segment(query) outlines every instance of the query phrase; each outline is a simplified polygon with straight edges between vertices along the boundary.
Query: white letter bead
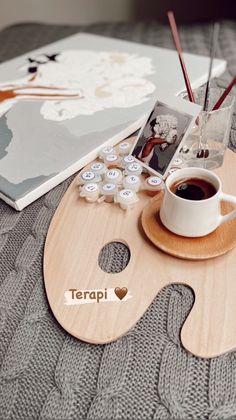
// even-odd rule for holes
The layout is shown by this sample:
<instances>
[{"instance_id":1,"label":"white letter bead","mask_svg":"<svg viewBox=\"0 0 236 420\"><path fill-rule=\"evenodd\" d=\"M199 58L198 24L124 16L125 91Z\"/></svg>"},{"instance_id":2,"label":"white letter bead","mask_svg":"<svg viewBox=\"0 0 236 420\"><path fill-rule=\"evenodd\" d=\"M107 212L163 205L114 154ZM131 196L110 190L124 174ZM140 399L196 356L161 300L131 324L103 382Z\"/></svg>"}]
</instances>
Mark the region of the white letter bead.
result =
<instances>
[{"instance_id":1,"label":"white letter bead","mask_svg":"<svg viewBox=\"0 0 236 420\"><path fill-rule=\"evenodd\" d=\"M104 175L102 174L106 173L107 169L106 165L104 163L100 162L94 162L94 163L90 165L90 170L96 174L99 175Z\"/></svg>"},{"instance_id":2,"label":"white letter bead","mask_svg":"<svg viewBox=\"0 0 236 420\"><path fill-rule=\"evenodd\" d=\"M142 173L142 169L143 169L141 165L137 162L132 162L134 163L130 163L125 169L125 174L130 175L140 175Z\"/></svg>"},{"instance_id":3,"label":"white letter bead","mask_svg":"<svg viewBox=\"0 0 236 420\"><path fill-rule=\"evenodd\" d=\"M107 147L102 148L99 153L99 157L102 159L104 159L106 155L113 154L115 153L115 149L111 146L107 146Z\"/></svg>"},{"instance_id":4,"label":"white letter bead","mask_svg":"<svg viewBox=\"0 0 236 420\"><path fill-rule=\"evenodd\" d=\"M101 181L101 176L94 173L95 172L89 171L80 172L78 176L79 180L78 184L81 185L86 184L84 183L99 182Z\"/></svg>"},{"instance_id":5,"label":"white letter bead","mask_svg":"<svg viewBox=\"0 0 236 420\"><path fill-rule=\"evenodd\" d=\"M121 143L118 147L118 151L120 155L126 155L130 152L131 146L131 144L127 142L125 142Z\"/></svg>"},{"instance_id":6,"label":"white letter bead","mask_svg":"<svg viewBox=\"0 0 236 420\"><path fill-rule=\"evenodd\" d=\"M126 168L129 164L135 162L135 160L133 156L132 155L128 155L124 157L123 158L121 162L121 164L122 168Z\"/></svg>"},{"instance_id":7,"label":"white letter bead","mask_svg":"<svg viewBox=\"0 0 236 420\"><path fill-rule=\"evenodd\" d=\"M94 183L87 183L80 187L80 196L85 198L87 202L96 202L100 194L100 190L98 184Z\"/></svg>"},{"instance_id":8,"label":"white letter bead","mask_svg":"<svg viewBox=\"0 0 236 420\"><path fill-rule=\"evenodd\" d=\"M133 191L138 192L140 188L141 184L141 180L139 176L135 175L127 175L123 180L123 184L124 188L132 189Z\"/></svg>"},{"instance_id":9,"label":"white letter bead","mask_svg":"<svg viewBox=\"0 0 236 420\"><path fill-rule=\"evenodd\" d=\"M109 169L105 174L104 178L106 182L111 182L117 184L119 184L122 180L123 175L122 174L121 170L117 169Z\"/></svg>"},{"instance_id":10,"label":"white letter bead","mask_svg":"<svg viewBox=\"0 0 236 420\"><path fill-rule=\"evenodd\" d=\"M107 183L102 184L100 188L101 188L101 193L102 197L101 197L100 201L112 202L114 201L114 197L118 190L118 188L116 184L111 182L107 182Z\"/></svg>"},{"instance_id":11,"label":"white letter bead","mask_svg":"<svg viewBox=\"0 0 236 420\"><path fill-rule=\"evenodd\" d=\"M130 210L134 208L134 205L139 199L136 193L130 189L123 189L117 193L114 200L115 202L120 204L120 207L124 210Z\"/></svg>"}]
</instances>

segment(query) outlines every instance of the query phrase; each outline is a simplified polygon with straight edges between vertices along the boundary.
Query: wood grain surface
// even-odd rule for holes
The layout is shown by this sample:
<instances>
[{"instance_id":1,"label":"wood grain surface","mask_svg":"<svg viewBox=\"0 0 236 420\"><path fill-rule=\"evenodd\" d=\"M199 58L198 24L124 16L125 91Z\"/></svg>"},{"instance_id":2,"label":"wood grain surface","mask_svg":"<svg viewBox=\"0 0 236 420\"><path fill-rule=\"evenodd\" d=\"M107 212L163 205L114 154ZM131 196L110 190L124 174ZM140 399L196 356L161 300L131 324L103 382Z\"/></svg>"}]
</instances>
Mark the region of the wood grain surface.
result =
<instances>
[{"instance_id":1,"label":"wood grain surface","mask_svg":"<svg viewBox=\"0 0 236 420\"><path fill-rule=\"evenodd\" d=\"M125 212L116 204L101 203L88 203L79 197L78 187L76 178L65 194L52 220L45 243L44 262L44 274L47 297L54 315L63 328L76 337L89 343L107 343L117 339L131 329L144 313L161 289L170 283L182 283L191 287L195 295L195 303L182 329L181 337L184 347L195 355L202 357L212 357L234 349L236 344L236 248L219 257L200 261L183 260L167 254L155 247L147 238L142 229L140 217L143 209L151 198L140 193L140 200L133 211ZM108 288L127 288L132 297L130 299L77 305L64 305L64 293L72 288L82 290L94 290ZM131 253L130 262L122 272L116 274L104 272L98 265L98 255L104 244L117 240L127 244ZM224 192L236 195L236 185L233 173L236 163L236 157L231 151L227 151L224 166L216 171L222 180ZM236 235L235 224L232 229L232 236Z\"/></svg>"}]
</instances>

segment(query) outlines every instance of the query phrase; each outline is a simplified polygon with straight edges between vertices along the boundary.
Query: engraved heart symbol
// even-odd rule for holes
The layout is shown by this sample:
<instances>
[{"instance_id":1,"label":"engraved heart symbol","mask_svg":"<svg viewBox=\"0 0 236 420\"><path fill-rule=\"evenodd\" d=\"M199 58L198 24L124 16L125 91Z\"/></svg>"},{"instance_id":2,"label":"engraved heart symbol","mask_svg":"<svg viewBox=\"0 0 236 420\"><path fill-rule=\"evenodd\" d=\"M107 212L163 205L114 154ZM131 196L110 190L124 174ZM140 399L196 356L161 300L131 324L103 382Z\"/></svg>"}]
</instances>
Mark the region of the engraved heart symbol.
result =
<instances>
[{"instance_id":1,"label":"engraved heart symbol","mask_svg":"<svg viewBox=\"0 0 236 420\"><path fill-rule=\"evenodd\" d=\"M121 287L116 287L114 290L115 293L117 297L121 300L125 297L128 292L128 289L126 287L120 288Z\"/></svg>"}]
</instances>

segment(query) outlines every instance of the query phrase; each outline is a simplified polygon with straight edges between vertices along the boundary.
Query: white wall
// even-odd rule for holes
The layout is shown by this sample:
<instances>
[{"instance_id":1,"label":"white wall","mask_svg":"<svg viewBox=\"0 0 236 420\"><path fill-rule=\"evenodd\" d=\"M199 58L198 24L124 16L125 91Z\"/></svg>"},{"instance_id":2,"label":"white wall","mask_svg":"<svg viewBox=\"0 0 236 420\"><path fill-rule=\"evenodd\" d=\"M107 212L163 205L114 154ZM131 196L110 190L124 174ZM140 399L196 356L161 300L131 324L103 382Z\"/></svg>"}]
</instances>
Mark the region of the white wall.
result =
<instances>
[{"instance_id":1,"label":"white wall","mask_svg":"<svg viewBox=\"0 0 236 420\"><path fill-rule=\"evenodd\" d=\"M134 0L0 0L0 29L10 24L29 21L35 21L49 23L55 23L78 24L106 21L126 21L132 18Z\"/></svg>"}]
</instances>

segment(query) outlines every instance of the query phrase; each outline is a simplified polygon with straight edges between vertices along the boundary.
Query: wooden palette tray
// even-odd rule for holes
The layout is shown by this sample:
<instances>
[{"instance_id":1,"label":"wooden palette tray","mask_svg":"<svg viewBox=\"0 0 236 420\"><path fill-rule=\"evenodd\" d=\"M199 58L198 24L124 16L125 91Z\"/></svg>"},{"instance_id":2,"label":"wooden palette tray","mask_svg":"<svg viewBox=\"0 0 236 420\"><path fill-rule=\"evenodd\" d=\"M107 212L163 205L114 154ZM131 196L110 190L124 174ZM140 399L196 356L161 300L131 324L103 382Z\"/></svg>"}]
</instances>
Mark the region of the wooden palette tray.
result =
<instances>
[{"instance_id":1,"label":"wooden palette tray","mask_svg":"<svg viewBox=\"0 0 236 420\"><path fill-rule=\"evenodd\" d=\"M172 283L180 283L191 287L195 295L195 303L181 331L181 339L185 348L195 355L202 357L213 357L236 348L236 248L217 258L201 261L182 260L166 254L156 248L146 237L141 227L140 218L143 209L150 197L140 193L140 200L133 211L125 212L117 205L105 203L101 204L90 204L79 197L76 178L66 192L52 220L46 240L44 256L44 274L46 291L50 306L56 318L63 328L77 338L90 343L107 343L117 339L133 327L147 309L162 288ZM99 266L98 261L99 254L104 245L114 241L121 241L128 245L131 255L129 263L123 271L116 274L104 272ZM129 293L129 299L118 299L104 302L100 301L87 304L65 304L65 295L71 288L79 291L105 289L113 291L117 288ZM231 151L227 151L224 166L216 171L222 180L224 193L236 194L236 184L231 172L236 166L236 157Z\"/></svg>"}]
</instances>

